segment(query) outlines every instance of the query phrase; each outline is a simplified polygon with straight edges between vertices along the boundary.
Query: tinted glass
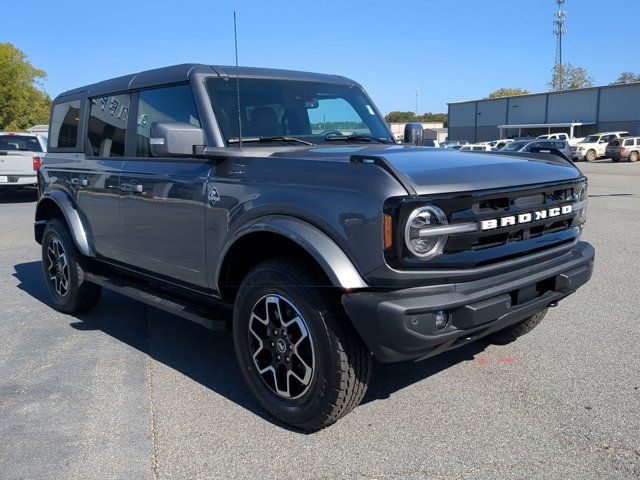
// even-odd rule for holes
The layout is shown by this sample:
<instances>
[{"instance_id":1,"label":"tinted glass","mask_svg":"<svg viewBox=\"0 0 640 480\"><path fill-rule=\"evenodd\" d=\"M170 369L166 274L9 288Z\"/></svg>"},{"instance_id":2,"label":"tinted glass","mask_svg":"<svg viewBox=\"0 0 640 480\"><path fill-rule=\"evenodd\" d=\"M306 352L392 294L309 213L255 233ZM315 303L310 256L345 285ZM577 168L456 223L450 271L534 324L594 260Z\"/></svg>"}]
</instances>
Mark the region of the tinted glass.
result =
<instances>
[{"instance_id":1,"label":"tinted glass","mask_svg":"<svg viewBox=\"0 0 640 480\"><path fill-rule=\"evenodd\" d=\"M616 147L620 145L620 141L616 140L614 140L610 142L609 145L610 146Z\"/></svg>"},{"instance_id":2,"label":"tinted glass","mask_svg":"<svg viewBox=\"0 0 640 480\"><path fill-rule=\"evenodd\" d=\"M13 151L25 151L42 152L42 148L36 137L20 135L0 135L0 150Z\"/></svg>"},{"instance_id":3,"label":"tinted glass","mask_svg":"<svg viewBox=\"0 0 640 480\"><path fill-rule=\"evenodd\" d=\"M76 100L64 103L60 103L54 106L52 112L50 130L49 146L53 148L72 148L76 147L77 143L79 120L80 100Z\"/></svg>"},{"instance_id":4,"label":"tinted glass","mask_svg":"<svg viewBox=\"0 0 640 480\"><path fill-rule=\"evenodd\" d=\"M629 146L634 144L634 141L632 140L625 140L624 143L625 146ZM617 145L621 144L619 143L621 142L617 141ZM611 142L612 145L615 142Z\"/></svg>"},{"instance_id":5,"label":"tinted glass","mask_svg":"<svg viewBox=\"0 0 640 480\"><path fill-rule=\"evenodd\" d=\"M150 156L149 142L151 125L155 122L177 122L188 123L197 127L201 126L191 89L189 85L180 85L178 86L141 91L139 95L137 126L137 156L146 157Z\"/></svg>"},{"instance_id":6,"label":"tinted glass","mask_svg":"<svg viewBox=\"0 0 640 480\"><path fill-rule=\"evenodd\" d=\"M125 150L125 143L127 120L129 115L130 105L130 98L129 94L124 94L91 99L91 109L89 125L88 138L90 145L90 155L104 157L120 157L124 156Z\"/></svg>"},{"instance_id":7,"label":"tinted glass","mask_svg":"<svg viewBox=\"0 0 640 480\"><path fill-rule=\"evenodd\" d=\"M372 104L361 89L340 84L287 80L249 79L240 79L240 113L243 137L274 136L288 136L297 137L315 143L325 142L328 136L368 135L393 141L382 118L376 114ZM233 140L238 138L238 111L236 83L234 79L228 80L210 77L207 81L207 86L217 120L226 139Z\"/></svg>"}]
</instances>

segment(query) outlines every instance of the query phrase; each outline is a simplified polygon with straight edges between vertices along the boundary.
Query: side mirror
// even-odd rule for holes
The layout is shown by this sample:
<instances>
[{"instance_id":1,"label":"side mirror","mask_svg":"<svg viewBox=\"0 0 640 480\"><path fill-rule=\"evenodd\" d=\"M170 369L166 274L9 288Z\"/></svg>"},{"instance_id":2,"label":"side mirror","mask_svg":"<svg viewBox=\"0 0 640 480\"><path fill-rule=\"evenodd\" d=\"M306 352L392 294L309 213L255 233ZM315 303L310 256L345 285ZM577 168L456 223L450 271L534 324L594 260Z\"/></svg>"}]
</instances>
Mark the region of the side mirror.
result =
<instances>
[{"instance_id":1,"label":"side mirror","mask_svg":"<svg viewBox=\"0 0 640 480\"><path fill-rule=\"evenodd\" d=\"M202 129L187 123L173 122L152 122L150 130L150 149L151 155L155 157L178 156L190 156L194 155L194 147L206 145L204 132Z\"/></svg>"},{"instance_id":2,"label":"side mirror","mask_svg":"<svg viewBox=\"0 0 640 480\"><path fill-rule=\"evenodd\" d=\"M423 128L421 123L406 123L404 130L404 144L423 145Z\"/></svg>"}]
</instances>

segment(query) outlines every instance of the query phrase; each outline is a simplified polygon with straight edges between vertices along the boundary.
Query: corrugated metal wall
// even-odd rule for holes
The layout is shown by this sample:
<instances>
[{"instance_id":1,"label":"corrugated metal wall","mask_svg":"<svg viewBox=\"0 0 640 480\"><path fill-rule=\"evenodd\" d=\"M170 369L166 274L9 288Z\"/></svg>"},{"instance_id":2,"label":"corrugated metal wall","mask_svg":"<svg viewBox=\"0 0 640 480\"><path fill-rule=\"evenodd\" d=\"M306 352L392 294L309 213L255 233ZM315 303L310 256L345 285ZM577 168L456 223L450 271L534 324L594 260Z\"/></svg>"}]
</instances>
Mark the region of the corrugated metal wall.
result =
<instances>
[{"instance_id":1,"label":"corrugated metal wall","mask_svg":"<svg viewBox=\"0 0 640 480\"><path fill-rule=\"evenodd\" d=\"M487 100L478 101L477 116L477 126L491 126L500 125L506 123L507 99L495 99Z\"/></svg>"},{"instance_id":2,"label":"corrugated metal wall","mask_svg":"<svg viewBox=\"0 0 640 480\"><path fill-rule=\"evenodd\" d=\"M499 135L498 125L509 124L558 123L572 122L597 123L582 128L583 133L612 130L626 130L633 134L640 134L640 84L632 84L617 86L605 86L596 88L495 99L486 99L449 105L449 139L480 141L494 139Z\"/></svg>"},{"instance_id":3,"label":"corrugated metal wall","mask_svg":"<svg viewBox=\"0 0 640 480\"><path fill-rule=\"evenodd\" d=\"M598 90L593 89L589 90L585 90L565 92L560 92L549 95L548 106L547 122L551 123L570 122L597 122L597 106Z\"/></svg>"},{"instance_id":4,"label":"corrugated metal wall","mask_svg":"<svg viewBox=\"0 0 640 480\"><path fill-rule=\"evenodd\" d=\"M546 95L532 95L534 96L511 97L509 100L508 123L513 124L545 123Z\"/></svg>"},{"instance_id":5,"label":"corrugated metal wall","mask_svg":"<svg viewBox=\"0 0 640 480\"><path fill-rule=\"evenodd\" d=\"M635 85L618 86L602 89L600 93L600 109L599 122L616 122L640 120L640 84L633 84Z\"/></svg>"},{"instance_id":6,"label":"corrugated metal wall","mask_svg":"<svg viewBox=\"0 0 640 480\"><path fill-rule=\"evenodd\" d=\"M449 118L448 127L464 127L475 126L475 115L476 102L466 102L468 103L451 104L449 107ZM453 124L451 120L451 119L453 119Z\"/></svg>"}]
</instances>

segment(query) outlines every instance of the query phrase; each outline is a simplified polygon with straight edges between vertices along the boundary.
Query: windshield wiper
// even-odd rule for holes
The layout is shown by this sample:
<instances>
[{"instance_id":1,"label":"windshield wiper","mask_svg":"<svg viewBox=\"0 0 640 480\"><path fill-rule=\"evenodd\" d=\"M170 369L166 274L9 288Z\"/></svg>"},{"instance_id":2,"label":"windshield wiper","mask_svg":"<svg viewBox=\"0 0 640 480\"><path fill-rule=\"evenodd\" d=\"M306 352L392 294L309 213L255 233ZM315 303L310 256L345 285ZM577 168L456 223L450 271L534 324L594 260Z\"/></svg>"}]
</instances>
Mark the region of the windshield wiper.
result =
<instances>
[{"instance_id":1,"label":"windshield wiper","mask_svg":"<svg viewBox=\"0 0 640 480\"><path fill-rule=\"evenodd\" d=\"M378 138L367 135L354 135L346 136L348 135L337 136L326 136L324 141L376 141L380 143L386 144L390 142L387 138Z\"/></svg>"},{"instance_id":2,"label":"windshield wiper","mask_svg":"<svg viewBox=\"0 0 640 480\"><path fill-rule=\"evenodd\" d=\"M304 144L304 145L315 146L316 144L295 137L285 136L260 136L256 137L242 137L242 143L263 142L281 141L290 142L294 142ZM240 139L236 137L228 140L230 144L240 143Z\"/></svg>"}]
</instances>

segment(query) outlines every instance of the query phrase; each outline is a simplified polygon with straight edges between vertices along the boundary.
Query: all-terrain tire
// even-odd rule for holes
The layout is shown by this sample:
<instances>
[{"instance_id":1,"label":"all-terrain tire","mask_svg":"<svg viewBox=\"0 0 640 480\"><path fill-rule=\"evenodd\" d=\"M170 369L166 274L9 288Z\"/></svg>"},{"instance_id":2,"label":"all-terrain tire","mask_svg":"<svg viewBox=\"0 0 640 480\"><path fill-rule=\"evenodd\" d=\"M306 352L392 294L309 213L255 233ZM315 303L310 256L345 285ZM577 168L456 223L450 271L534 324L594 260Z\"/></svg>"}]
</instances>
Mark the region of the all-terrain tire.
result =
<instances>
[{"instance_id":1,"label":"all-terrain tire","mask_svg":"<svg viewBox=\"0 0 640 480\"><path fill-rule=\"evenodd\" d=\"M499 345L504 345L512 342L534 329L544 318L547 311L547 307L528 318L516 324L496 332L484 338L487 342Z\"/></svg>"},{"instance_id":2,"label":"all-terrain tire","mask_svg":"<svg viewBox=\"0 0 640 480\"><path fill-rule=\"evenodd\" d=\"M95 306L101 297L101 287L85 280L85 271L82 265L82 256L76 247L66 224L61 220L56 218L48 222L43 235L42 246L42 260L45 282L55 308L64 313L78 313L86 311Z\"/></svg>"},{"instance_id":3,"label":"all-terrain tire","mask_svg":"<svg viewBox=\"0 0 640 480\"><path fill-rule=\"evenodd\" d=\"M335 290L313 274L313 270L296 261L284 258L266 261L258 265L246 275L236 296L233 319L233 334L236 353L246 383L264 408L276 418L299 429L313 431L321 429L335 422L358 405L364 396L370 379L372 364L372 355L342 311ZM306 349L305 364L313 364L310 379L306 385L291 376L288 369L293 367L278 365L275 359L280 338L274 335L288 332L276 326L293 317L301 318L308 333L309 345ZM291 378L297 392L291 389L287 398L278 392L278 385L283 386L282 378ZM272 317L262 326L253 314L259 317ZM287 313L266 313L267 308L280 312L280 304ZM257 342L256 328L265 338ZM277 370L269 371L269 365L274 365ZM270 302L265 308L260 302ZM309 370L305 368L298 378ZM300 330L296 326L297 338Z\"/></svg>"}]
</instances>

